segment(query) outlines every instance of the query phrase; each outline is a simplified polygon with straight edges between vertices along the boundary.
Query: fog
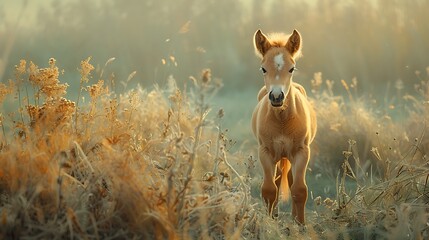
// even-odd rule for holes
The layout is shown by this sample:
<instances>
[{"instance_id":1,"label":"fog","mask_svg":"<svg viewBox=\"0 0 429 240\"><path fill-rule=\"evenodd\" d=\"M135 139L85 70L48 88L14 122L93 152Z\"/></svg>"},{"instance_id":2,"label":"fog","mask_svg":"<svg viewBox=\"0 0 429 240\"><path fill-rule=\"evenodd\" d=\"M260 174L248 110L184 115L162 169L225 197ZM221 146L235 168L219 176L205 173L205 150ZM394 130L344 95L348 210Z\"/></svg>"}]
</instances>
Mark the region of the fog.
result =
<instances>
[{"instance_id":1,"label":"fog","mask_svg":"<svg viewBox=\"0 0 429 240\"><path fill-rule=\"evenodd\" d=\"M49 57L54 57L60 69L64 69L64 75L59 78L70 85L68 96L75 96L79 83L79 62L91 56L91 62L101 68L109 58L116 58L106 69L106 75L118 82L126 80L130 73L137 72L128 89L139 84L150 89L155 84L163 87L172 75L181 87L189 83L189 76L198 76L202 69L210 68L214 77L222 80L224 86L213 103L214 108L223 107L226 112L226 125L243 138L250 136L249 119L255 103L257 92L263 82L259 69L259 61L254 52L252 38L255 31L259 29L266 33L279 31L289 33L296 28L303 36L303 56L298 62L294 80L309 88L314 73L321 72L324 80L329 79L335 82L334 88L338 94L345 93L340 81L351 82L353 78L357 79L356 96L377 99L377 104L384 105L398 91L413 93L413 87L429 65L429 28L427 24L427 12L429 1L419 0L402 1L398 0L359 0L340 1L332 0L310 1L286 0L281 1L259 0L238 1L214 0L201 1L191 0L130 0L126 1L112 0L89 1L79 0L58 1L0 1L0 76L2 83L14 77L14 66L22 59L31 60L41 67L47 66ZM114 90L119 93L125 89L118 83ZM93 82L99 77L95 74Z\"/></svg>"}]
</instances>

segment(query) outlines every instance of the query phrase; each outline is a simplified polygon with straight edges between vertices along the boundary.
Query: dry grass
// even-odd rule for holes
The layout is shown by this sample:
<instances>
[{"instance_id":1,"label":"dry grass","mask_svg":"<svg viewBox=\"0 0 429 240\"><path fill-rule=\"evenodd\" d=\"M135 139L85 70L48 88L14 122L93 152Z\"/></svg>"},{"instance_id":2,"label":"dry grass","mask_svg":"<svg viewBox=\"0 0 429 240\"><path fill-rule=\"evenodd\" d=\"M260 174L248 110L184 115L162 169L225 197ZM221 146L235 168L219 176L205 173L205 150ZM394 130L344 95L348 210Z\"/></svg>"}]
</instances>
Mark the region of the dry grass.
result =
<instances>
[{"instance_id":1,"label":"dry grass","mask_svg":"<svg viewBox=\"0 0 429 240\"><path fill-rule=\"evenodd\" d=\"M429 84L429 67L427 76L414 86L418 92L413 96L406 94L400 99L395 99L383 110L371 99L356 96L357 81L353 79L351 84L341 81L347 95L346 99L333 93L332 89L333 81L323 81L321 73L316 73L312 81L315 106L318 112L319 132L315 142L316 150L312 166L325 174L339 173L336 177L336 199L318 197L314 199L316 224L312 227L325 238L329 239L335 236L346 239L425 239L429 237L428 192L429 169L427 164L429 141L427 134ZM407 111L407 117L399 121L393 120L399 111ZM353 182L356 187L348 190L346 182Z\"/></svg>"},{"instance_id":2,"label":"dry grass","mask_svg":"<svg viewBox=\"0 0 429 240\"><path fill-rule=\"evenodd\" d=\"M10 119L6 128L11 129L2 135L1 164L0 168L2 231L3 236L15 238L34 236L38 238L90 238L119 237L184 238L200 236L239 236L254 214L251 207L247 185L227 167L226 140L221 129L214 131L219 126L207 118L209 108L205 98L216 90L216 83L211 83L210 70L205 70L200 79L194 79L192 99L175 86L175 82L171 79L170 88L164 91L159 89L151 91L138 88L117 97L100 78L96 84L85 87L94 68L87 59L81 63L81 88L91 100L87 104L77 99L76 103L63 97L67 85L58 81L59 72L52 58L49 67L40 69L31 62L28 67L22 60L16 69L16 85L15 92L19 97L19 110L14 114L9 115ZM3 95L11 92L7 86L1 85ZM33 92L35 97L22 97L29 92ZM223 114L221 110L218 115L219 122Z\"/></svg>"},{"instance_id":3,"label":"dry grass","mask_svg":"<svg viewBox=\"0 0 429 240\"><path fill-rule=\"evenodd\" d=\"M81 62L80 94L76 101L64 98L67 85L58 81L61 73L54 59L50 59L48 68L39 68L35 64L22 61L16 66L16 79L8 85L0 84L0 101L12 94L18 107L16 111L0 118L2 127L0 158L0 232L3 238L74 238L93 239L116 238L195 239L275 239L281 237L323 239L420 239L428 237L428 193L427 184L429 172L426 162L429 141L425 134L426 126L419 129L414 127L427 121L429 89L427 78L417 87L422 96L411 97L410 117L402 127L386 116L379 119L379 114L368 111L368 101L355 98L346 82L342 83L350 95L347 101L334 95L330 81L324 86L321 75L316 75L313 82L315 103L319 116L319 134L315 158L328 163L323 169L327 172L335 172L335 166L342 166L336 181L337 199L315 197L313 211L308 211L307 229L301 229L290 220L289 214L281 213L279 219L269 219L259 198L251 197L250 190L256 172L254 160L228 151L231 143L222 127L223 110L219 110L214 117L208 117L210 97L216 93L221 84L212 79L210 70L204 70L198 78L191 77L189 87L179 88L172 77L165 89L148 90L139 87L120 95L115 94L103 78L103 69L95 73L89 58ZM356 181L357 189L346 189L346 181ZM374 155L376 160L369 162L362 152ZM244 162L248 168L233 167ZM339 141L346 141L346 147L339 146ZM416 139L412 138L415 130L420 134ZM343 156L340 160L333 159L334 155ZM363 142L368 147L356 148ZM136 74L132 73L127 81Z\"/></svg>"}]
</instances>

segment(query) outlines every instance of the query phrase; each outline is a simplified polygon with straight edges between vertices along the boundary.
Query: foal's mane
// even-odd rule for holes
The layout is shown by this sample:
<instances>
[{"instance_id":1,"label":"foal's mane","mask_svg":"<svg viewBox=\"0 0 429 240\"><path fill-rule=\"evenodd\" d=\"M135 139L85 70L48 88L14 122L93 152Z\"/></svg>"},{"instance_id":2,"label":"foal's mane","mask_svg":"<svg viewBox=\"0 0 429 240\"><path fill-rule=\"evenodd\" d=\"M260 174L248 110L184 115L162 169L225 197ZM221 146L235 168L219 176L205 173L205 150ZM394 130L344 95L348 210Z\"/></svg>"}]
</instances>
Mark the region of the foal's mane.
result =
<instances>
[{"instance_id":1,"label":"foal's mane","mask_svg":"<svg viewBox=\"0 0 429 240\"><path fill-rule=\"evenodd\" d=\"M286 44L290 36L291 35L287 35L284 33L280 32L276 32L274 33L269 33L267 37L272 47L284 47Z\"/></svg>"},{"instance_id":2,"label":"foal's mane","mask_svg":"<svg viewBox=\"0 0 429 240\"><path fill-rule=\"evenodd\" d=\"M287 34L280 32L275 32L267 35L267 38L270 43L271 47L285 47L289 39L292 34ZM301 48L299 48L292 58L297 59L303 56L302 55ZM301 45L302 47L302 43L301 41Z\"/></svg>"}]
</instances>

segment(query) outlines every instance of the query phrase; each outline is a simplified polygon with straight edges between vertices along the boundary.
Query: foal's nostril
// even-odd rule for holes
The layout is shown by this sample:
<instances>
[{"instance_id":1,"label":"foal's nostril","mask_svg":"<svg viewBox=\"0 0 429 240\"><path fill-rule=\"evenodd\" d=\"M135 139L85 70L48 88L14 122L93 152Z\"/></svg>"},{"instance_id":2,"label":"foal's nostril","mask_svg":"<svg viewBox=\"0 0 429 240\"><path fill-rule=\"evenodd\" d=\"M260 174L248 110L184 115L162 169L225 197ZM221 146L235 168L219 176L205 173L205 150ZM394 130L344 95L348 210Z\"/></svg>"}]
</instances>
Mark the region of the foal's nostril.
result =
<instances>
[{"instance_id":1,"label":"foal's nostril","mask_svg":"<svg viewBox=\"0 0 429 240\"><path fill-rule=\"evenodd\" d=\"M272 91L271 91L269 95L269 99L271 102L275 102L276 101L276 97L274 95Z\"/></svg>"},{"instance_id":2,"label":"foal's nostril","mask_svg":"<svg viewBox=\"0 0 429 240\"><path fill-rule=\"evenodd\" d=\"M284 97L284 93L282 91L279 97L278 96L279 101L283 101Z\"/></svg>"}]
</instances>

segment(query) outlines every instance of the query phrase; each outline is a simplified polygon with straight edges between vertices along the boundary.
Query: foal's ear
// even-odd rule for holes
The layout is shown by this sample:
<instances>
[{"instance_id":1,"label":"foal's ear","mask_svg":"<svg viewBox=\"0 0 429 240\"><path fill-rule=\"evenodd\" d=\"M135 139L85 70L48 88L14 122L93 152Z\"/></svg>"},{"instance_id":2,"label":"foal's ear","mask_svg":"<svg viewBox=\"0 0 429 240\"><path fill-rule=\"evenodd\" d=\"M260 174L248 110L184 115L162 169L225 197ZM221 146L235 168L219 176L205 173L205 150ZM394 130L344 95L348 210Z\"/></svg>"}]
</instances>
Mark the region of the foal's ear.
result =
<instances>
[{"instance_id":1,"label":"foal's ear","mask_svg":"<svg viewBox=\"0 0 429 240\"><path fill-rule=\"evenodd\" d=\"M289 37L288 42L287 42L285 47L294 58L300 55L301 48L302 44L301 36L299 32L297 30L293 30L293 32L291 36Z\"/></svg>"},{"instance_id":2,"label":"foal's ear","mask_svg":"<svg viewBox=\"0 0 429 240\"><path fill-rule=\"evenodd\" d=\"M254 43L255 51L258 56L263 57L267 51L271 48L271 45L267 37L262 33L260 29L259 29L255 32L254 37Z\"/></svg>"}]
</instances>

